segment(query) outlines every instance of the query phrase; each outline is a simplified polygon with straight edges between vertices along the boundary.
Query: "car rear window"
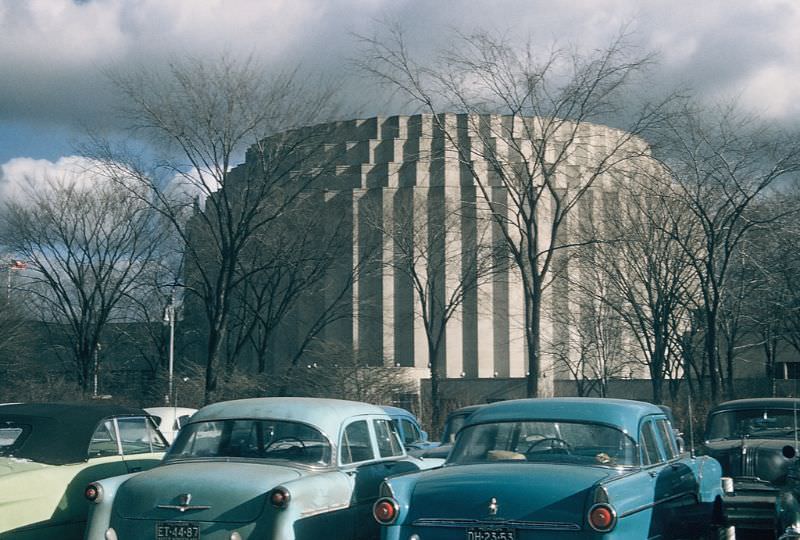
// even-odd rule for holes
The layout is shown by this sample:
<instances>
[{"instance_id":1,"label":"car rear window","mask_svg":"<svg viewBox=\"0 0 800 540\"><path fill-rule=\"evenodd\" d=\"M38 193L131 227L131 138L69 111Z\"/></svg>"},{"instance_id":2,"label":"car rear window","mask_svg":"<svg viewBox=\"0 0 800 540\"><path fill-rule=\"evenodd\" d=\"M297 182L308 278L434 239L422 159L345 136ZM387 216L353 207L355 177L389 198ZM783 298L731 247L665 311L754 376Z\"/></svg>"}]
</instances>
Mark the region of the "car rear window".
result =
<instances>
[{"instance_id":1,"label":"car rear window","mask_svg":"<svg viewBox=\"0 0 800 540\"><path fill-rule=\"evenodd\" d=\"M31 428L29 425L21 424L10 422L0 424L0 455L9 456L14 455L14 451L22 445L30 432Z\"/></svg>"},{"instance_id":2,"label":"car rear window","mask_svg":"<svg viewBox=\"0 0 800 540\"><path fill-rule=\"evenodd\" d=\"M508 421L473 425L462 429L453 450L448 459L448 463L469 463L515 461L565 463L611 466L631 466L639 464L634 441L620 430L609 426L592 423L541 421Z\"/></svg>"},{"instance_id":3,"label":"car rear window","mask_svg":"<svg viewBox=\"0 0 800 540\"><path fill-rule=\"evenodd\" d=\"M331 446L327 438L316 428L299 422L276 420L230 419L226 420L197 422L184 426L165 457L165 461L201 458L229 458L279 460L314 465L329 465L331 460Z\"/></svg>"}]
</instances>

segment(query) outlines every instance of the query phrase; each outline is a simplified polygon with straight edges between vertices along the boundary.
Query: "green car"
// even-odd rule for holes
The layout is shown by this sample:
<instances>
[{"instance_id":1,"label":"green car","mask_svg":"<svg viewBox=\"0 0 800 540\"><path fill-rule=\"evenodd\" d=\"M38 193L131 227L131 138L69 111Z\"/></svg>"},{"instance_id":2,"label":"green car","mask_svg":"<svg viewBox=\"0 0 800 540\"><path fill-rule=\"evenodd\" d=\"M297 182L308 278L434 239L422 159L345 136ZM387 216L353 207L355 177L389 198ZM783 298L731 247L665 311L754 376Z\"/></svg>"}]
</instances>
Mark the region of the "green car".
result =
<instances>
[{"instance_id":1,"label":"green car","mask_svg":"<svg viewBox=\"0 0 800 540\"><path fill-rule=\"evenodd\" d=\"M105 404L28 403L0 405L0 540L79 540L83 538L88 510L84 489L91 481L148 469L160 462L167 444L150 417L141 409Z\"/></svg>"}]
</instances>

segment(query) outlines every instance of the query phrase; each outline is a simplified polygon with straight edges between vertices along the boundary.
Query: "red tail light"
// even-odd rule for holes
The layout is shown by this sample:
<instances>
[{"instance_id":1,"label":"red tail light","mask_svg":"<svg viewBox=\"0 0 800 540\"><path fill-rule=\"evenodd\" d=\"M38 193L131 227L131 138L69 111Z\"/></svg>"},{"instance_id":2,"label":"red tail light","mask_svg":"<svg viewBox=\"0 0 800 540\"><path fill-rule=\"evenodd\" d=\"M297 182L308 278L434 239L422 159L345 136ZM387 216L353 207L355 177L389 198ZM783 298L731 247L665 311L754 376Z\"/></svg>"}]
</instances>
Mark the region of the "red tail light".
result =
<instances>
[{"instance_id":1,"label":"red tail light","mask_svg":"<svg viewBox=\"0 0 800 540\"><path fill-rule=\"evenodd\" d=\"M92 482L85 487L84 494L85 498L91 502L100 502L103 492L102 488L99 484Z\"/></svg>"},{"instance_id":2,"label":"red tail light","mask_svg":"<svg viewBox=\"0 0 800 540\"><path fill-rule=\"evenodd\" d=\"M599 532L607 532L613 529L616 524L616 512L610 505L601 503L593 506L590 510L588 516L589 525L595 530Z\"/></svg>"},{"instance_id":3,"label":"red tail light","mask_svg":"<svg viewBox=\"0 0 800 540\"><path fill-rule=\"evenodd\" d=\"M274 489L270 495L270 502L274 507L279 508L285 508L289 503L291 497L289 491L283 487L279 487Z\"/></svg>"},{"instance_id":4,"label":"red tail light","mask_svg":"<svg viewBox=\"0 0 800 540\"><path fill-rule=\"evenodd\" d=\"M396 502L390 498L381 498L376 501L373 507L373 515L377 522L384 525L393 523L397 517L399 508Z\"/></svg>"}]
</instances>

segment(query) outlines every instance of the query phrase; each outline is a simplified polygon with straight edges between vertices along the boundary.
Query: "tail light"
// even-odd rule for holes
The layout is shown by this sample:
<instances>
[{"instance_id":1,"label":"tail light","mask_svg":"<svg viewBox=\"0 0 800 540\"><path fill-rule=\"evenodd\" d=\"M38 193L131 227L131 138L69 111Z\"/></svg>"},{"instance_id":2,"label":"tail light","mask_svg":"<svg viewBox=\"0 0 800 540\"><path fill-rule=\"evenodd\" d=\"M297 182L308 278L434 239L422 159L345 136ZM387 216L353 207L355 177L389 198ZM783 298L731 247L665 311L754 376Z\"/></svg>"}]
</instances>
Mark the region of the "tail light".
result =
<instances>
[{"instance_id":1,"label":"tail light","mask_svg":"<svg viewBox=\"0 0 800 540\"><path fill-rule=\"evenodd\" d=\"M592 506L589 511L588 516L589 525L595 530L599 532L609 532L615 527L617 519L616 513L613 507L606 503L600 503Z\"/></svg>"},{"instance_id":2,"label":"tail light","mask_svg":"<svg viewBox=\"0 0 800 540\"><path fill-rule=\"evenodd\" d=\"M275 507L281 509L286 508L288 505L291 497L289 491L284 487L277 487L271 492L270 497L270 503Z\"/></svg>"},{"instance_id":3,"label":"tail light","mask_svg":"<svg viewBox=\"0 0 800 540\"><path fill-rule=\"evenodd\" d=\"M85 487L84 494L85 498L91 502L99 503L102 500L103 490L101 485L95 482L92 482Z\"/></svg>"},{"instance_id":4,"label":"tail light","mask_svg":"<svg viewBox=\"0 0 800 540\"><path fill-rule=\"evenodd\" d=\"M377 500L373 506L373 516L379 524L386 525L393 523L397 518L399 509L398 505L394 499L384 497Z\"/></svg>"}]
</instances>

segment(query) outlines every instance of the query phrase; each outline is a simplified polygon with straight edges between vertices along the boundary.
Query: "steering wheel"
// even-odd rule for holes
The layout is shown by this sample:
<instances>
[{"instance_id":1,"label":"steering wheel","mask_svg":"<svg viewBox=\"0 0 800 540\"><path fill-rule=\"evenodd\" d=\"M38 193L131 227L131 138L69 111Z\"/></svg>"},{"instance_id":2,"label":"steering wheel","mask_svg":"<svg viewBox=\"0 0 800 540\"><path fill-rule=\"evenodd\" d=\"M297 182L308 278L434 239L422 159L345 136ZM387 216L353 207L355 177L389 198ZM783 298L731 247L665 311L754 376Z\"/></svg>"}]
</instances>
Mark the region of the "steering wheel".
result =
<instances>
[{"instance_id":1,"label":"steering wheel","mask_svg":"<svg viewBox=\"0 0 800 540\"><path fill-rule=\"evenodd\" d=\"M550 443L550 450L563 450L565 453L570 454L572 453L572 447L570 443L558 437L545 437L531 443L525 451L525 455L529 453L537 446L543 443L548 442Z\"/></svg>"},{"instance_id":2,"label":"steering wheel","mask_svg":"<svg viewBox=\"0 0 800 540\"><path fill-rule=\"evenodd\" d=\"M304 453L306 450L306 446L304 442L300 439L296 437L292 436L286 436L274 440L267 445L264 449L265 453L269 452L271 448L272 448L280 443L293 442L300 443L297 445L290 445L285 449L298 449L299 451Z\"/></svg>"}]
</instances>

